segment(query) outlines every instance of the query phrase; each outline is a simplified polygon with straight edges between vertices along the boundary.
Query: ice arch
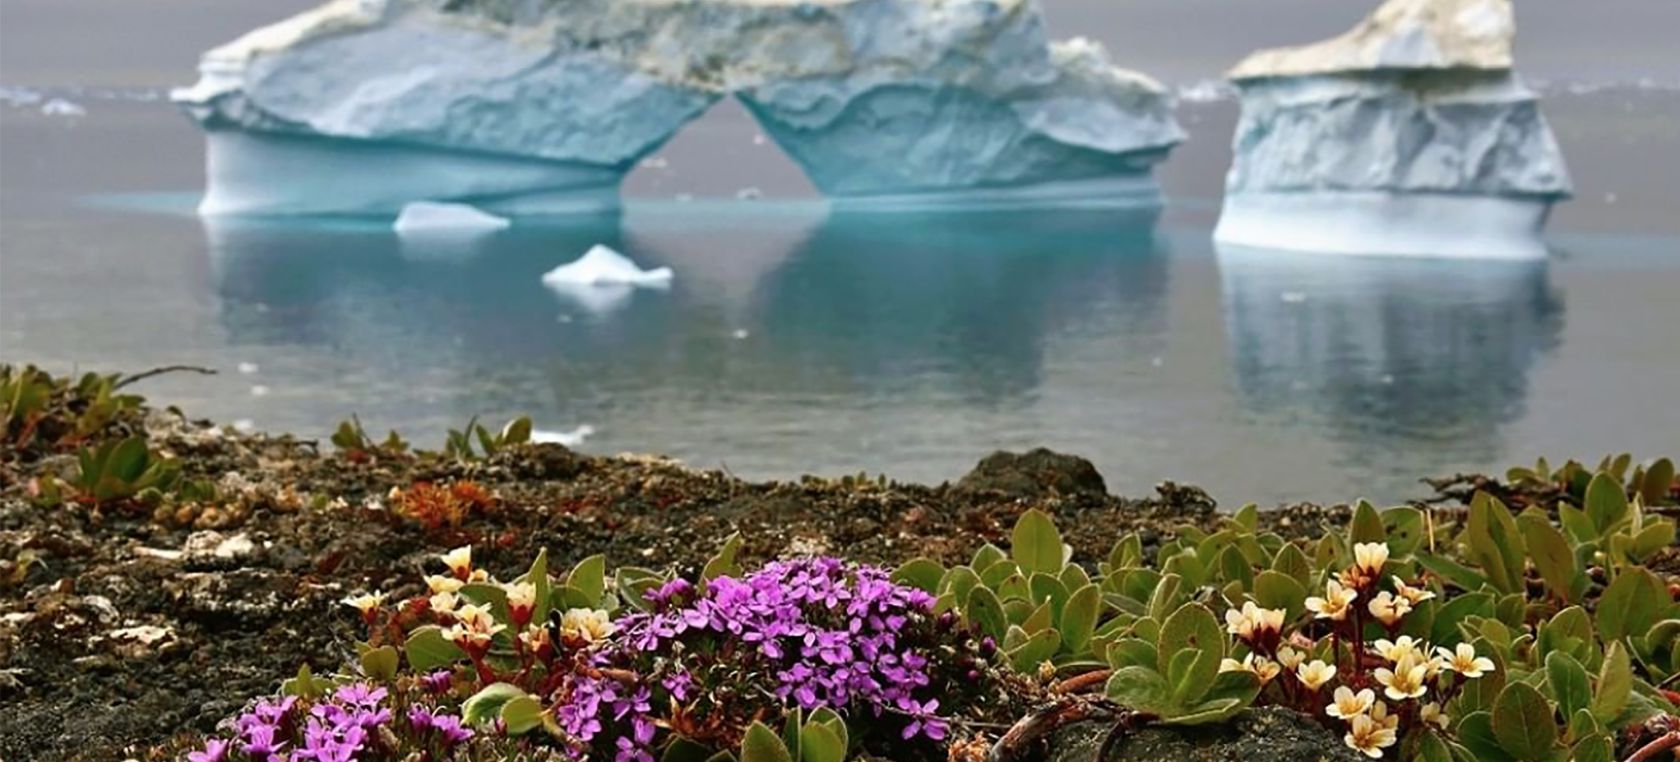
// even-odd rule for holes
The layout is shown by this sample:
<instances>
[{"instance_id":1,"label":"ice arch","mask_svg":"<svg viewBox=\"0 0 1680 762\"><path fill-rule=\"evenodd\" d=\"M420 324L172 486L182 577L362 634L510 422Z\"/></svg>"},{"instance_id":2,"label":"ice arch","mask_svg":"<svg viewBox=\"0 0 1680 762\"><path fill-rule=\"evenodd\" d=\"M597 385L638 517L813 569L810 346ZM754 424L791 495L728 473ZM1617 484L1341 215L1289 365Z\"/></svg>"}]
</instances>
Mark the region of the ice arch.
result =
<instances>
[{"instance_id":1,"label":"ice arch","mask_svg":"<svg viewBox=\"0 0 1680 762\"><path fill-rule=\"evenodd\" d=\"M203 55L200 82L172 95L209 132L209 190L201 210L207 214L391 213L413 199L469 201L506 213L564 212L616 206L618 184L629 169L721 98L737 96L825 194L858 205L917 206L1054 200L1155 192L1149 171L1183 138L1163 89L1147 77L1113 67L1101 47L1084 40L1051 43L1030 0L335 0L314 10L261 29Z\"/></svg>"}]
</instances>

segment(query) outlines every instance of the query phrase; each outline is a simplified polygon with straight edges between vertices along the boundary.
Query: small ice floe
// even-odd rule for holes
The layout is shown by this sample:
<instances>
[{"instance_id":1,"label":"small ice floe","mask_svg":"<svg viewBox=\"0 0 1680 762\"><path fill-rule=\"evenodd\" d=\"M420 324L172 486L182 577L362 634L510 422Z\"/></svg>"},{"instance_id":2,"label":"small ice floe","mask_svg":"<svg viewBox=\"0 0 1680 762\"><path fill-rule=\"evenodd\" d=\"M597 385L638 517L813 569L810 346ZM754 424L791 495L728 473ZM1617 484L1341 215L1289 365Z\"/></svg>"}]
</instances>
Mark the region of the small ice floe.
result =
<instances>
[{"instance_id":1,"label":"small ice floe","mask_svg":"<svg viewBox=\"0 0 1680 762\"><path fill-rule=\"evenodd\" d=\"M762 190L756 187L747 187L739 190L736 195L736 199L744 201L755 200L762 198L763 194Z\"/></svg>"},{"instance_id":2,"label":"small ice floe","mask_svg":"<svg viewBox=\"0 0 1680 762\"><path fill-rule=\"evenodd\" d=\"M42 101L43 97L39 92L24 87L6 86L0 86L0 102L10 106L19 107L32 106Z\"/></svg>"},{"instance_id":3,"label":"small ice floe","mask_svg":"<svg viewBox=\"0 0 1680 762\"><path fill-rule=\"evenodd\" d=\"M629 286L659 288L667 288L675 275L669 266L644 270L627 257L604 245L595 245L578 260L555 268L542 276L542 283L553 288L609 286Z\"/></svg>"},{"instance_id":4,"label":"small ice floe","mask_svg":"<svg viewBox=\"0 0 1680 762\"><path fill-rule=\"evenodd\" d=\"M1159 368L1164 366L1164 358L1158 356L1151 358L1151 363L1152 367Z\"/></svg>"},{"instance_id":5,"label":"small ice floe","mask_svg":"<svg viewBox=\"0 0 1680 762\"><path fill-rule=\"evenodd\" d=\"M734 339L739 340L744 340L750 337L750 332L746 329L737 329L731 334Z\"/></svg>"},{"instance_id":6,"label":"small ice floe","mask_svg":"<svg viewBox=\"0 0 1680 762\"><path fill-rule=\"evenodd\" d=\"M260 367L257 363L251 362L240 362L237 366L238 373L248 375L259 373Z\"/></svg>"},{"instance_id":7,"label":"small ice floe","mask_svg":"<svg viewBox=\"0 0 1680 762\"><path fill-rule=\"evenodd\" d=\"M85 116L87 112L85 108L73 102L60 98L53 98L42 105L40 110L43 115L50 116L75 117Z\"/></svg>"},{"instance_id":8,"label":"small ice floe","mask_svg":"<svg viewBox=\"0 0 1680 762\"><path fill-rule=\"evenodd\" d=\"M531 442L536 443L557 444L568 447L575 447L581 444L589 437L595 433L595 428L585 423L569 431L560 432L543 430L538 429L531 432Z\"/></svg>"},{"instance_id":9,"label":"small ice floe","mask_svg":"<svg viewBox=\"0 0 1680 762\"><path fill-rule=\"evenodd\" d=\"M489 214L469 205L464 204L433 202L413 202L404 206L392 229L400 235L427 234L444 234L453 235L486 233L507 228L510 224L509 220Z\"/></svg>"},{"instance_id":10,"label":"small ice floe","mask_svg":"<svg viewBox=\"0 0 1680 762\"><path fill-rule=\"evenodd\" d=\"M249 433L255 429L255 423L252 419L244 418L233 420L231 425L234 430L240 433Z\"/></svg>"},{"instance_id":11,"label":"small ice floe","mask_svg":"<svg viewBox=\"0 0 1680 762\"><path fill-rule=\"evenodd\" d=\"M753 145L758 146L766 145L767 140L766 136L762 133L755 133L752 139Z\"/></svg>"},{"instance_id":12,"label":"small ice floe","mask_svg":"<svg viewBox=\"0 0 1680 762\"><path fill-rule=\"evenodd\" d=\"M1290 291L1280 294L1280 300L1286 304L1297 304L1304 303L1307 299L1306 293Z\"/></svg>"},{"instance_id":13,"label":"small ice floe","mask_svg":"<svg viewBox=\"0 0 1680 762\"><path fill-rule=\"evenodd\" d=\"M1235 98L1237 94L1236 88L1224 80L1218 79L1203 79L1181 87L1178 92L1179 99L1185 102L1194 103L1211 103Z\"/></svg>"},{"instance_id":14,"label":"small ice floe","mask_svg":"<svg viewBox=\"0 0 1680 762\"><path fill-rule=\"evenodd\" d=\"M642 167L650 169L663 169L668 168L669 162L667 158L660 156L653 156L642 160L640 164Z\"/></svg>"},{"instance_id":15,"label":"small ice floe","mask_svg":"<svg viewBox=\"0 0 1680 762\"><path fill-rule=\"evenodd\" d=\"M270 392L269 387L260 384L258 385L253 385L250 389L250 395L254 397L266 397Z\"/></svg>"}]
</instances>

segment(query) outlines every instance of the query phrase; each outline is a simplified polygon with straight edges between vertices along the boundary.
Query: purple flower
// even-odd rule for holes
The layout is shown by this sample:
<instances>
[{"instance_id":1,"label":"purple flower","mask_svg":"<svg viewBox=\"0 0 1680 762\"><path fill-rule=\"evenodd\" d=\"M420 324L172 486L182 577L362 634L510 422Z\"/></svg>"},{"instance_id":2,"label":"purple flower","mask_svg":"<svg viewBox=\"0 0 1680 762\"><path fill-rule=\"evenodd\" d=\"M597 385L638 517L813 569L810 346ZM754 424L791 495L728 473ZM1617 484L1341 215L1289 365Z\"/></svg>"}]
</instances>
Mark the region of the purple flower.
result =
<instances>
[{"instance_id":1,"label":"purple flower","mask_svg":"<svg viewBox=\"0 0 1680 762\"><path fill-rule=\"evenodd\" d=\"M244 738L245 742L241 749L244 754L261 757L279 753L281 747L285 745L285 741L276 739L278 728L272 725L253 725L245 731Z\"/></svg>"},{"instance_id":2,"label":"purple flower","mask_svg":"<svg viewBox=\"0 0 1680 762\"><path fill-rule=\"evenodd\" d=\"M463 726L461 718L454 715L443 714L434 716L432 722L433 728L439 732L444 747L448 748L468 740L474 736L474 731Z\"/></svg>"},{"instance_id":3,"label":"purple flower","mask_svg":"<svg viewBox=\"0 0 1680 762\"><path fill-rule=\"evenodd\" d=\"M203 751L194 751L187 754L188 762L225 762L229 750L230 742L222 739L208 739Z\"/></svg>"},{"instance_id":4,"label":"purple flower","mask_svg":"<svg viewBox=\"0 0 1680 762\"><path fill-rule=\"evenodd\" d=\"M443 694L450 690L452 683L452 672L445 670L439 670L424 676L421 681L427 691L434 694Z\"/></svg>"},{"instance_id":5,"label":"purple flower","mask_svg":"<svg viewBox=\"0 0 1680 762\"><path fill-rule=\"evenodd\" d=\"M375 707L387 697L388 692L384 687L372 688L366 683L357 682L337 688L333 696L334 700L346 705L369 708Z\"/></svg>"}]
</instances>

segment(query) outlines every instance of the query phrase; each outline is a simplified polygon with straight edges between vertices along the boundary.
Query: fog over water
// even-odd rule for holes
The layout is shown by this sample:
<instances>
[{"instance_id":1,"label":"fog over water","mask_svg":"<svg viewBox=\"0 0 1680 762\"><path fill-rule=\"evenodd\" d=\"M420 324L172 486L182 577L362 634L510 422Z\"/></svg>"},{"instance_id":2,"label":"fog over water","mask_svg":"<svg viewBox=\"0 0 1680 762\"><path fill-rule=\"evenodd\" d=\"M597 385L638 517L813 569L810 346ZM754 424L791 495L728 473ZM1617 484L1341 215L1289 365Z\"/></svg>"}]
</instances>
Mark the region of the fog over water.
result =
<instances>
[{"instance_id":1,"label":"fog over water","mask_svg":"<svg viewBox=\"0 0 1680 762\"><path fill-rule=\"evenodd\" d=\"M166 87L191 82L198 51L312 4L287 0L0 0L0 361L114 371L188 362L223 369L215 378L177 376L148 381L143 391L201 416L321 437L349 414L432 446L474 414L493 420L528 412L547 430L593 425L590 452L655 451L756 479L866 471L917 480L955 479L990 449L1045 445L1091 457L1116 491L1138 495L1165 478L1202 484L1224 503L1418 496L1417 476L1624 450L1679 455L1680 201L1680 5L1671 0L1521 0L1518 67L1539 88L1574 177L1578 196L1553 214L1548 263L1511 265L1299 257L1216 251L1210 239L1237 110L1212 79L1253 48L1315 40L1345 30L1373 4L1333 0L1047 0L1053 31L1102 39L1119 63L1153 74L1186 96L1179 115L1191 138L1159 171L1169 204L1158 214L1084 211L878 217L826 213L799 172L733 103L720 104L628 179L624 214L523 226L467 243L426 246L398 240L383 222L202 223L191 211L203 184L202 134L161 98ZM677 274L673 289L587 303L544 289L538 276L600 242ZM81 106L84 116L42 114L53 97ZM732 200L746 186L764 191L758 203Z\"/></svg>"}]
</instances>

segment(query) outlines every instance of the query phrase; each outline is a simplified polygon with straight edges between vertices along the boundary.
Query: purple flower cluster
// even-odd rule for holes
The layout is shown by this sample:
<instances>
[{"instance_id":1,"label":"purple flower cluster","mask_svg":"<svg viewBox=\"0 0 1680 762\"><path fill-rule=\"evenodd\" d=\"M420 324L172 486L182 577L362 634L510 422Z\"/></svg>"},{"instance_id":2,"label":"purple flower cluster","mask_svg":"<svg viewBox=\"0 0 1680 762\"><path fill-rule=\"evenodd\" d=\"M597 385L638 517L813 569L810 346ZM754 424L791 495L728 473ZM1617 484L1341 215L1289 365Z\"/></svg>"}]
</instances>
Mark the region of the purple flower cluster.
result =
<instances>
[{"instance_id":1,"label":"purple flower cluster","mask_svg":"<svg viewBox=\"0 0 1680 762\"><path fill-rule=\"evenodd\" d=\"M387 705L388 689L354 682L337 688L331 696L310 706L307 712L299 711L295 695L259 701L234 721L234 739L210 739L203 750L188 753L189 762L303 762L345 762L388 758L399 750L383 748L379 731L390 726L394 711ZM436 746L447 749L472 737L473 732L461 725L461 717L411 707L408 716L411 739L427 747Z\"/></svg>"},{"instance_id":2,"label":"purple flower cluster","mask_svg":"<svg viewBox=\"0 0 1680 762\"><path fill-rule=\"evenodd\" d=\"M942 740L950 728L937 714L938 700L917 698L917 693L931 685L929 656L912 642L912 623L929 621L935 598L918 589L893 583L885 569L849 564L837 558L806 558L772 563L743 578L718 577L708 582L703 594L681 579L647 592L654 611L620 618L614 640L590 660L595 667L625 666L683 705L703 692L699 684L726 681L725 687L751 696L760 691L806 709L864 710L877 717L891 713L907 720L902 737ZM654 719L647 715L647 687L630 685L583 671L568 681L568 693L556 712L563 730L584 743L597 737L608 722L629 720L630 737L618 739L617 762L648 762Z\"/></svg>"}]
</instances>

